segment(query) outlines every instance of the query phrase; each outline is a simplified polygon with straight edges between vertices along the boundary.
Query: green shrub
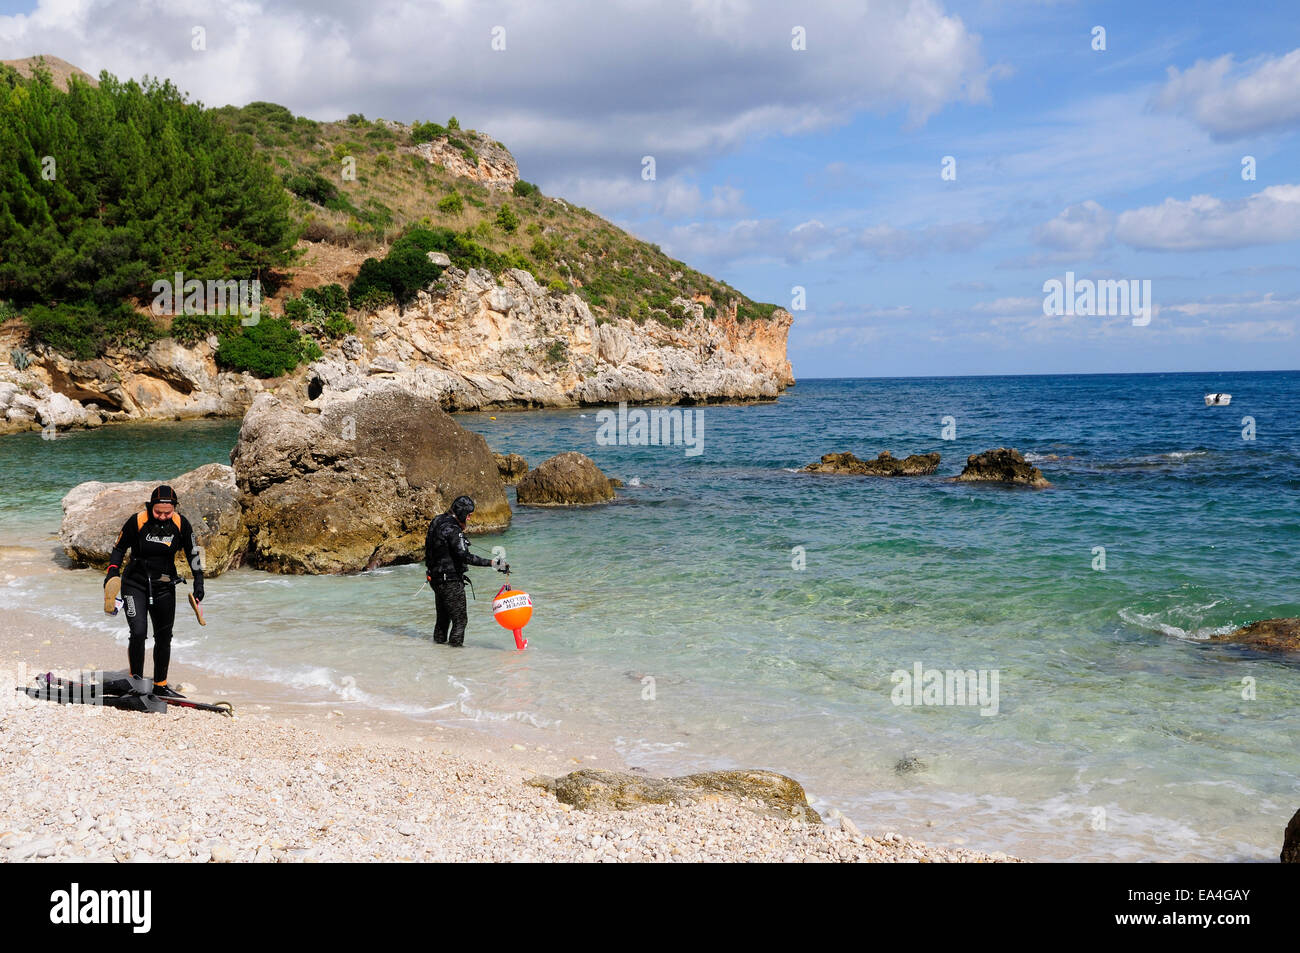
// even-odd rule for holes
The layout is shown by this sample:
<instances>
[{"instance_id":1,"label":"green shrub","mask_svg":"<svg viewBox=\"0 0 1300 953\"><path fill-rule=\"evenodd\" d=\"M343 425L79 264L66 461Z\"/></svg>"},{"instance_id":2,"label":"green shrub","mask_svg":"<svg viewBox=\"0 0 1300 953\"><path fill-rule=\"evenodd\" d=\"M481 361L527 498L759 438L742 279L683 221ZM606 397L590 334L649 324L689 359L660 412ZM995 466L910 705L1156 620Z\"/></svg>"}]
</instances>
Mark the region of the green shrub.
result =
<instances>
[{"instance_id":1,"label":"green shrub","mask_svg":"<svg viewBox=\"0 0 1300 953\"><path fill-rule=\"evenodd\" d=\"M12 366L19 371L24 371L31 365L32 358L29 352L22 348L15 348L11 350L10 359Z\"/></svg>"},{"instance_id":2,"label":"green shrub","mask_svg":"<svg viewBox=\"0 0 1300 953\"><path fill-rule=\"evenodd\" d=\"M215 359L220 367L236 371L245 371L262 378L281 376L296 367L309 353L302 336L285 318L262 318L256 325L242 327L221 336ZM314 348L319 356L319 348L309 341Z\"/></svg>"},{"instance_id":3,"label":"green shrub","mask_svg":"<svg viewBox=\"0 0 1300 953\"><path fill-rule=\"evenodd\" d=\"M537 186L521 179L516 181L512 188L513 194L521 198L528 197L532 195L539 194L540 190Z\"/></svg>"},{"instance_id":4,"label":"green shrub","mask_svg":"<svg viewBox=\"0 0 1300 953\"><path fill-rule=\"evenodd\" d=\"M551 279L547 286L548 291L564 293L569 291L569 284L559 277Z\"/></svg>"},{"instance_id":5,"label":"green shrub","mask_svg":"<svg viewBox=\"0 0 1300 953\"><path fill-rule=\"evenodd\" d=\"M515 232L519 225L519 219L511 207L507 204L503 204L499 209L494 223L500 228L509 234Z\"/></svg>"},{"instance_id":6,"label":"green shrub","mask_svg":"<svg viewBox=\"0 0 1300 953\"><path fill-rule=\"evenodd\" d=\"M216 315L180 313L173 318L169 333L170 337L187 346L192 346L212 334L221 335L230 333L240 327L240 317L234 314Z\"/></svg>"},{"instance_id":7,"label":"green shrub","mask_svg":"<svg viewBox=\"0 0 1300 953\"><path fill-rule=\"evenodd\" d=\"M159 337L159 333L150 320L124 303L106 305L82 304L33 305L27 308L23 316L34 341L79 360L86 360L101 356L109 349L115 347L127 350L142 350Z\"/></svg>"},{"instance_id":8,"label":"green shrub","mask_svg":"<svg viewBox=\"0 0 1300 953\"><path fill-rule=\"evenodd\" d=\"M460 130L460 125L458 119L453 115L447 120L447 128L450 130Z\"/></svg>"},{"instance_id":9,"label":"green shrub","mask_svg":"<svg viewBox=\"0 0 1300 953\"><path fill-rule=\"evenodd\" d=\"M460 214L464 208L464 202L461 196L457 191L453 190L437 202L437 207L440 212L451 214Z\"/></svg>"},{"instance_id":10,"label":"green shrub","mask_svg":"<svg viewBox=\"0 0 1300 953\"><path fill-rule=\"evenodd\" d=\"M567 359L568 349L567 343L560 339L555 339L551 343L546 353L546 361L549 363L561 363Z\"/></svg>"},{"instance_id":11,"label":"green shrub","mask_svg":"<svg viewBox=\"0 0 1300 953\"><path fill-rule=\"evenodd\" d=\"M323 327L325 334L332 340L338 339L355 332L356 328L355 324L342 313L336 313L330 315L326 320Z\"/></svg>"},{"instance_id":12,"label":"green shrub","mask_svg":"<svg viewBox=\"0 0 1300 953\"><path fill-rule=\"evenodd\" d=\"M285 187L298 196L320 206L327 207L330 202L339 199L339 190L332 182L318 173L307 170L300 171L286 175L283 180Z\"/></svg>"},{"instance_id":13,"label":"green shrub","mask_svg":"<svg viewBox=\"0 0 1300 953\"><path fill-rule=\"evenodd\" d=\"M431 122L415 122L411 128L411 138L413 143L418 144L447 136L447 129L439 124Z\"/></svg>"},{"instance_id":14,"label":"green shrub","mask_svg":"<svg viewBox=\"0 0 1300 953\"><path fill-rule=\"evenodd\" d=\"M302 297L308 301L317 305L326 312L330 313L347 311L349 306L348 293L339 283L332 284L305 289L302 293Z\"/></svg>"},{"instance_id":15,"label":"green shrub","mask_svg":"<svg viewBox=\"0 0 1300 953\"><path fill-rule=\"evenodd\" d=\"M352 299L353 305L356 309L367 312L373 312L391 306L395 303L394 297L390 291L382 288L375 287L367 290L359 296L353 295Z\"/></svg>"},{"instance_id":16,"label":"green shrub","mask_svg":"<svg viewBox=\"0 0 1300 953\"><path fill-rule=\"evenodd\" d=\"M283 306L284 316L291 321L300 323L309 322L311 318L311 304L301 297L286 299Z\"/></svg>"},{"instance_id":17,"label":"green shrub","mask_svg":"<svg viewBox=\"0 0 1300 953\"><path fill-rule=\"evenodd\" d=\"M748 320L765 320L770 318L778 306L774 304L765 304L749 302L742 299L737 308L737 320L742 323Z\"/></svg>"},{"instance_id":18,"label":"green shrub","mask_svg":"<svg viewBox=\"0 0 1300 953\"><path fill-rule=\"evenodd\" d=\"M441 275L443 269L429 260L427 252L441 249L453 234L446 230L445 236L429 229L413 229L393 244L385 259L368 258L362 264L348 292L350 298L354 302L364 298L373 291L387 292L396 303L403 306L413 300L418 292L424 289Z\"/></svg>"}]
</instances>

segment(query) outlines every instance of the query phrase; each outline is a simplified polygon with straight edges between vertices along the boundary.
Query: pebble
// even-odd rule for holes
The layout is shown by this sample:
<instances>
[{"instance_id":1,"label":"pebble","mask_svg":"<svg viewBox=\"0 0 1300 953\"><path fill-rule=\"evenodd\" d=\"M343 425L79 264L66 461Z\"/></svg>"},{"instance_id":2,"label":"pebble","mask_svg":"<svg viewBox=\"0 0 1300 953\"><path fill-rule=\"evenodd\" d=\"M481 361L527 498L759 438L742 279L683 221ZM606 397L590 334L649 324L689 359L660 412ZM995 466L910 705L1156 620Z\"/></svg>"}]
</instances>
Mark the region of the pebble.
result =
<instances>
[{"instance_id":1,"label":"pebble","mask_svg":"<svg viewBox=\"0 0 1300 953\"><path fill-rule=\"evenodd\" d=\"M453 861L610 862L789 861L997 861L1006 855L921 844L892 833L866 838L848 819L828 811L831 827L777 819L734 801L646 806L605 816L583 812L526 783L516 764L491 740L461 753L375 737L360 741L341 726L316 730L266 718L235 721L181 716L154 720L106 710L91 720L68 708L37 703L30 708L7 708L0 732L0 862L30 860L233 862Z\"/></svg>"}]
</instances>

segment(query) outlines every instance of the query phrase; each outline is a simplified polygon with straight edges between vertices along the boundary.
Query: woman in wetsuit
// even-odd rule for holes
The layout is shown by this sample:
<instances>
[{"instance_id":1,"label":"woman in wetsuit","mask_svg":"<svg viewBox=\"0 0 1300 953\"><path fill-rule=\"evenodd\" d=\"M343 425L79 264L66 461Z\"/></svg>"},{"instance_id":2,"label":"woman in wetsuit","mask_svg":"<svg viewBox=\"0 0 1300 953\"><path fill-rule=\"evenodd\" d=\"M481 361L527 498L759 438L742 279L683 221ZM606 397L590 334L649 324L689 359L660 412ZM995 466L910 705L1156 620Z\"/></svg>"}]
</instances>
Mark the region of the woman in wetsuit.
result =
<instances>
[{"instance_id":1,"label":"woman in wetsuit","mask_svg":"<svg viewBox=\"0 0 1300 953\"><path fill-rule=\"evenodd\" d=\"M104 584L106 610L113 606L119 587L130 631L128 654L130 675L136 678L142 677L148 621L152 617L154 630L154 695L181 697L167 686L178 577L175 562L176 552L183 550L193 572L193 595L198 602L205 598L202 562L191 523L177 511L178 501L173 489L164 485L153 490L146 511L131 516L123 526L112 552ZM128 550L133 554L123 573L123 561Z\"/></svg>"}]
</instances>

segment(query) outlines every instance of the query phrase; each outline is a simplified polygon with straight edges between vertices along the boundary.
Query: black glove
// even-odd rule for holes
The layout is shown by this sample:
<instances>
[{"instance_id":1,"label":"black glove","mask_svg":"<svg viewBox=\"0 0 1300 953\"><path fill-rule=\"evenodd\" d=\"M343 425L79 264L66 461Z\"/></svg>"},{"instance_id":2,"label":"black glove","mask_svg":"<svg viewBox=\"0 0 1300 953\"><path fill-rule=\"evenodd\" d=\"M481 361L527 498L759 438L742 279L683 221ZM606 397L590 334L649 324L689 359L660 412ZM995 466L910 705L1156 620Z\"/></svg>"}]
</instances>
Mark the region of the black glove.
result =
<instances>
[{"instance_id":1,"label":"black glove","mask_svg":"<svg viewBox=\"0 0 1300 953\"><path fill-rule=\"evenodd\" d=\"M103 587L106 587L109 580L118 576L120 572L118 567L114 566L110 566L107 572L103 583Z\"/></svg>"},{"instance_id":2,"label":"black glove","mask_svg":"<svg viewBox=\"0 0 1300 953\"><path fill-rule=\"evenodd\" d=\"M193 583L193 594L195 599L200 602L204 599L205 591L203 578L196 576Z\"/></svg>"},{"instance_id":3,"label":"black glove","mask_svg":"<svg viewBox=\"0 0 1300 953\"><path fill-rule=\"evenodd\" d=\"M497 567L499 571L503 573L509 574L510 570L510 567L508 563L503 562Z\"/></svg>"}]
</instances>

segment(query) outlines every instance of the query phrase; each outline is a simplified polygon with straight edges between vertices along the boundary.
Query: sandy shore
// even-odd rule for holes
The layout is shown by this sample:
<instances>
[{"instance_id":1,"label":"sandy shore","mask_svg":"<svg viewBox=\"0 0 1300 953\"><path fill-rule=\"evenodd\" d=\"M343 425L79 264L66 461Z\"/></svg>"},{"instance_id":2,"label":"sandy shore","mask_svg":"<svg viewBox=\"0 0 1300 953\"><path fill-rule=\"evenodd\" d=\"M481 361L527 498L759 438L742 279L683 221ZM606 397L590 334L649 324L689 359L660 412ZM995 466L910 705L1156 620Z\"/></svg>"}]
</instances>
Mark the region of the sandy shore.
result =
<instances>
[{"instance_id":1,"label":"sandy shore","mask_svg":"<svg viewBox=\"0 0 1300 953\"><path fill-rule=\"evenodd\" d=\"M539 775L556 776L583 766L627 770L614 754L566 741L549 748L511 744L478 732L419 723L354 706L333 709L287 703L270 695L270 685L246 680L220 679L180 662L173 667L173 683L192 683L195 700L230 699L239 710L236 718L179 709L157 716L37 701L13 690L40 672L122 667L125 650L31 612L7 612L0 624L0 861L558 861L806 861L983 862L1008 859L1004 855L926 845L885 831L866 835L835 820L822 825L772 818L733 801L592 814L574 809L526 781ZM8 550L0 556L3 572L61 571L40 552Z\"/></svg>"}]
</instances>

